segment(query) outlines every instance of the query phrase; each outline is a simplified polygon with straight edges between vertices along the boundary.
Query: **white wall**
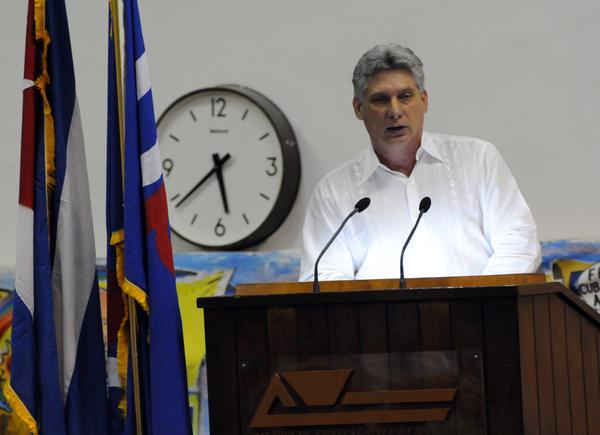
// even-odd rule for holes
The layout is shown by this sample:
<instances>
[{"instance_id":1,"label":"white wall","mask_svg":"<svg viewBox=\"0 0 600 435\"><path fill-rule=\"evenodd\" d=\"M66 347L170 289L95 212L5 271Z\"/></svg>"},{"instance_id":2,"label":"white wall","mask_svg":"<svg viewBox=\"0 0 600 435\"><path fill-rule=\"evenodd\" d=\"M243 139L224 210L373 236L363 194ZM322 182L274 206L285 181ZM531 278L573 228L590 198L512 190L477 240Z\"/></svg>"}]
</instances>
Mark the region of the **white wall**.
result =
<instances>
[{"instance_id":1,"label":"white wall","mask_svg":"<svg viewBox=\"0 0 600 435\"><path fill-rule=\"evenodd\" d=\"M557 1L430 0L406 2L395 0L329 0L309 2L282 0L139 1L150 65L157 118L175 98L192 90L222 83L240 83L262 92L278 104L293 125L301 148L303 176L299 197L288 220L260 249L296 248L307 198L319 177L368 143L363 127L354 119L351 107L351 72L358 57L375 43L396 41L412 47L424 62L431 107L425 125L431 131L477 136L495 143L513 171L537 221L541 239L600 236L600 170L596 169L600 158L600 52L597 45L600 40L600 3L594 0ZM107 1L68 1L78 92L86 141L98 255L105 254L104 205ZM26 0L6 0L0 21L0 135L3 144L0 162L0 242L0 264L14 264L21 107L21 92ZM177 250L192 248L177 241Z\"/></svg>"}]
</instances>

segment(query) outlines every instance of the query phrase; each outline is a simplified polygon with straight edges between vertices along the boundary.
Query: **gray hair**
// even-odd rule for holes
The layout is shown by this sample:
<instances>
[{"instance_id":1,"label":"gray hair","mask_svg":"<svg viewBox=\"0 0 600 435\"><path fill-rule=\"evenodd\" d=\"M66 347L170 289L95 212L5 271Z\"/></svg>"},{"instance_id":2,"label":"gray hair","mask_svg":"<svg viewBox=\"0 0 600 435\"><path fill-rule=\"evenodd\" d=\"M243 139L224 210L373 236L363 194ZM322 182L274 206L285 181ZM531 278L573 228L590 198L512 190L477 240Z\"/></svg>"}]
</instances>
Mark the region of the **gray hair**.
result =
<instances>
[{"instance_id":1,"label":"gray hair","mask_svg":"<svg viewBox=\"0 0 600 435\"><path fill-rule=\"evenodd\" d=\"M392 70L403 70L409 72L414 79L420 92L425 92L425 82L422 62L411 49L399 45L394 43L389 43L375 46L362 55L355 67L352 80L354 88L354 97L362 101L370 78L374 75L381 71Z\"/></svg>"}]
</instances>

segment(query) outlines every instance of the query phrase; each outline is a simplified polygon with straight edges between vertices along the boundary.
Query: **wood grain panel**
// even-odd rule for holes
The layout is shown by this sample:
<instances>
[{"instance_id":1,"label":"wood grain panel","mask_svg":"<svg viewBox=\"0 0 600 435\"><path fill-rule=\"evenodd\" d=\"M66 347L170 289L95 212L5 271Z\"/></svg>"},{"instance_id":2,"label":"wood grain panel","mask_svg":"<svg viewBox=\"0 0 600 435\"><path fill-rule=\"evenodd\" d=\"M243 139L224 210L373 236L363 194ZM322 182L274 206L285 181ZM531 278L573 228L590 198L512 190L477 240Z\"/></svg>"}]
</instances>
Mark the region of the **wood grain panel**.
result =
<instances>
[{"instance_id":1,"label":"wood grain panel","mask_svg":"<svg viewBox=\"0 0 600 435\"><path fill-rule=\"evenodd\" d=\"M565 314L564 303L555 295L550 296L550 312L551 332L552 348L553 376L555 395L555 405L556 425L557 433L561 435L572 435L571 410L567 353Z\"/></svg>"},{"instance_id":2,"label":"wood grain panel","mask_svg":"<svg viewBox=\"0 0 600 435\"><path fill-rule=\"evenodd\" d=\"M389 351L394 354L394 358L390 363L390 387L394 389L407 388L418 388L422 387L422 377L420 364L415 363L415 352L420 351L420 327L418 303L390 303L387 307Z\"/></svg>"},{"instance_id":3,"label":"wood grain panel","mask_svg":"<svg viewBox=\"0 0 600 435\"><path fill-rule=\"evenodd\" d=\"M419 304L420 327L421 351L434 350L451 350L450 314L448 301L433 301L431 302L423 302Z\"/></svg>"},{"instance_id":4,"label":"wood grain panel","mask_svg":"<svg viewBox=\"0 0 600 435\"><path fill-rule=\"evenodd\" d=\"M406 280L408 289L413 288L434 288L499 286L534 284L546 283L546 277L542 272L532 274L514 274L492 275L449 277L417 278L410 278ZM312 293L312 282L285 282L281 283L271 283L241 284L236 287L236 295L244 295L280 294L301 293ZM321 292L358 291L380 289L398 289L398 279L375 279L373 280L348 280L320 281Z\"/></svg>"},{"instance_id":5,"label":"wood grain panel","mask_svg":"<svg viewBox=\"0 0 600 435\"><path fill-rule=\"evenodd\" d=\"M556 435L555 404L552 357L549 300L547 294L533 297L535 340L535 350L536 358L537 376L539 420L540 430L543 435Z\"/></svg>"},{"instance_id":6,"label":"wood grain panel","mask_svg":"<svg viewBox=\"0 0 600 435\"><path fill-rule=\"evenodd\" d=\"M229 434L240 434L240 420L237 355L236 342L235 316L232 310L205 310L204 314L206 324L213 326L207 330L205 341L207 354L208 392L210 398L209 405L209 413L211 429L214 433Z\"/></svg>"},{"instance_id":7,"label":"wood grain panel","mask_svg":"<svg viewBox=\"0 0 600 435\"><path fill-rule=\"evenodd\" d=\"M325 369L329 367L328 355L329 351L328 342L328 330L327 307L324 305L305 305L296 308L298 343L298 359L303 368L307 370L314 369Z\"/></svg>"},{"instance_id":8,"label":"wood grain panel","mask_svg":"<svg viewBox=\"0 0 600 435\"><path fill-rule=\"evenodd\" d=\"M387 316L385 303L379 304L361 304L358 308L359 323L360 349L362 353L385 353L388 349L387 324Z\"/></svg>"},{"instance_id":9,"label":"wood grain panel","mask_svg":"<svg viewBox=\"0 0 600 435\"><path fill-rule=\"evenodd\" d=\"M521 400L519 356L519 339L517 317L517 303L515 299L496 299L490 298L483 301L484 339L484 370L487 406L486 411L488 419L488 435L502 435L507 434L518 435L523 433L522 411Z\"/></svg>"},{"instance_id":10,"label":"wood grain panel","mask_svg":"<svg viewBox=\"0 0 600 435\"><path fill-rule=\"evenodd\" d=\"M356 368L360 366L357 356L360 350L360 341L357 305L332 304L328 306L328 329L329 355L329 361L331 368L350 368L355 369L348 383L348 390L355 391L364 384L362 373Z\"/></svg>"},{"instance_id":11,"label":"wood grain panel","mask_svg":"<svg viewBox=\"0 0 600 435\"><path fill-rule=\"evenodd\" d=\"M586 320L582 320L581 326L582 336L584 377L585 384L586 400L587 422L588 434L592 434L600 430L600 376L598 362L598 351L595 328Z\"/></svg>"},{"instance_id":12,"label":"wood grain panel","mask_svg":"<svg viewBox=\"0 0 600 435\"><path fill-rule=\"evenodd\" d=\"M328 333L330 354L353 354L360 352L360 342L358 318L357 305L352 305L339 304L337 305L328 305Z\"/></svg>"},{"instance_id":13,"label":"wood grain panel","mask_svg":"<svg viewBox=\"0 0 600 435\"><path fill-rule=\"evenodd\" d=\"M452 346L458 355L457 368L458 373L456 386L459 392L456 402L456 434L462 434L483 435L487 433L486 426L484 382L483 383L482 362L483 336L482 305L480 300L456 300L451 302L450 308L452 336Z\"/></svg>"},{"instance_id":14,"label":"wood grain panel","mask_svg":"<svg viewBox=\"0 0 600 435\"><path fill-rule=\"evenodd\" d=\"M520 358L522 398L523 425L524 435L539 435L538 391L536 371L535 338L535 329L534 316L533 297L520 297L518 304L519 328Z\"/></svg>"},{"instance_id":15,"label":"wood grain panel","mask_svg":"<svg viewBox=\"0 0 600 435\"><path fill-rule=\"evenodd\" d=\"M362 357L369 361L369 369L370 375L367 383L363 385L363 390L388 390L390 385L389 374L389 362L387 328L387 316L385 304L360 304L358 308L359 331L360 341L360 350Z\"/></svg>"},{"instance_id":16,"label":"wood grain panel","mask_svg":"<svg viewBox=\"0 0 600 435\"><path fill-rule=\"evenodd\" d=\"M420 325L418 303L414 302L392 302L387 305L388 333L388 347L391 352L415 352L420 350Z\"/></svg>"},{"instance_id":17,"label":"wood grain panel","mask_svg":"<svg viewBox=\"0 0 600 435\"><path fill-rule=\"evenodd\" d=\"M416 362L416 354L420 349L420 326L418 304L414 302L406 302L396 303L387 303L388 343L389 352L393 355L390 360L390 389L406 389L422 387L422 380L421 365ZM407 425L401 433L409 435L422 435L426 432L423 424Z\"/></svg>"},{"instance_id":18,"label":"wood grain panel","mask_svg":"<svg viewBox=\"0 0 600 435\"><path fill-rule=\"evenodd\" d=\"M481 300L466 300L452 300L450 307L452 331L452 348L459 350L483 350L483 331L482 304Z\"/></svg>"},{"instance_id":19,"label":"wood grain panel","mask_svg":"<svg viewBox=\"0 0 600 435\"><path fill-rule=\"evenodd\" d=\"M296 310L292 307L275 307L267 310L267 322L270 372L292 370L297 370L298 350L298 345L296 315Z\"/></svg>"},{"instance_id":20,"label":"wood grain panel","mask_svg":"<svg viewBox=\"0 0 600 435\"><path fill-rule=\"evenodd\" d=\"M240 402L241 434L250 434L249 424L257 408L261 398L269 382L270 375L267 362L269 361L266 313L264 309L246 309L236 311L236 332L237 340L239 388L243 395L244 400Z\"/></svg>"},{"instance_id":21,"label":"wood grain panel","mask_svg":"<svg viewBox=\"0 0 600 435\"><path fill-rule=\"evenodd\" d=\"M567 343L567 353L569 365L569 381L571 405L572 431L573 435L587 435L587 422L585 396L583 365L581 328L579 315L571 308L567 306L565 312Z\"/></svg>"},{"instance_id":22,"label":"wood grain panel","mask_svg":"<svg viewBox=\"0 0 600 435\"><path fill-rule=\"evenodd\" d=\"M454 365L455 361L447 359L440 351L451 351L452 345L450 315L450 303L446 301L419 302L420 335L421 351L437 351L428 355L422 367L423 386L431 388L454 387ZM453 404L448 420L443 424L427 424L427 433L431 435L456 434L456 410Z\"/></svg>"}]
</instances>

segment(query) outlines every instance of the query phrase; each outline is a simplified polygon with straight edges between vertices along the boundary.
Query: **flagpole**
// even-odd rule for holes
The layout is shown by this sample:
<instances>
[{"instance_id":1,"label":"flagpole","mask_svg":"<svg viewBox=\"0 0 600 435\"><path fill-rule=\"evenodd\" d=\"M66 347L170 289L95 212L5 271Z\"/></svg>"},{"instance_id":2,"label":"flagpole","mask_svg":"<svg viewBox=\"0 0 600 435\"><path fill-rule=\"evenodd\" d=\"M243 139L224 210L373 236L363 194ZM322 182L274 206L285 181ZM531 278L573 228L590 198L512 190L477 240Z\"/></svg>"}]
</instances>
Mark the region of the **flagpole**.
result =
<instances>
[{"instance_id":1,"label":"flagpole","mask_svg":"<svg viewBox=\"0 0 600 435\"><path fill-rule=\"evenodd\" d=\"M122 73L122 66L120 30L121 21L118 6L118 0L110 0L110 6L112 18L112 26L114 47L117 89L119 134L121 157L121 166L122 184L124 188L124 109L124 105ZM137 344L137 313L135 305L135 300L131 297L127 295L129 322L129 333L131 349L131 364L133 373L134 402L136 426L136 435L143 435L141 407L140 379L139 372L139 362Z\"/></svg>"}]
</instances>

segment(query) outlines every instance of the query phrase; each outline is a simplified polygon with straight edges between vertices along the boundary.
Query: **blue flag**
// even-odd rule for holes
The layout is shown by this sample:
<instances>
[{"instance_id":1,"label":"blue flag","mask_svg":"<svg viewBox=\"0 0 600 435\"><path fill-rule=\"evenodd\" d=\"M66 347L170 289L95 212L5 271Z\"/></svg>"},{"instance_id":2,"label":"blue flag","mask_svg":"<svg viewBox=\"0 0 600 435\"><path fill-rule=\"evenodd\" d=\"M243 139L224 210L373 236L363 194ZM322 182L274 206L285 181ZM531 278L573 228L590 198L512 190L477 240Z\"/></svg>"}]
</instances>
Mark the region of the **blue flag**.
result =
<instances>
[{"instance_id":1,"label":"blue flag","mask_svg":"<svg viewBox=\"0 0 600 435\"><path fill-rule=\"evenodd\" d=\"M111 10L108 65L107 186L108 280L108 325L109 391L111 414L111 434L135 434L134 389L132 371L136 364L139 370L139 389L141 397L141 426L146 434L163 435L191 434L182 328L177 297L170 239L165 188L162 173L146 54L136 0L123 0L121 10ZM128 333L132 327L129 299L135 300L135 314L138 325L137 348L140 356L134 361L131 355L131 345ZM118 31L120 38L120 48L115 49L114 39ZM117 68L116 53L122 60L122 68ZM123 114L123 125L119 127L119 114ZM120 23L114 23L112 17L119 17ZM122 99L117 98L121 91Z\"/></svg>"},{"instance_id":2,"label":"blue flag","mask_svg":"<svg viewBox=\"0 0 600 435\"><path fill-rule=\"evenodd\" d=\"M95 258L95 250L84 146L76 94L70 40L64 0L29 0L26 36L19 202L17 258L11 342L13 347L11 381L5 392L13 411L23 419L33 434L105 434L107 430L106 374Z\"/></svg>"}]
</instances>

